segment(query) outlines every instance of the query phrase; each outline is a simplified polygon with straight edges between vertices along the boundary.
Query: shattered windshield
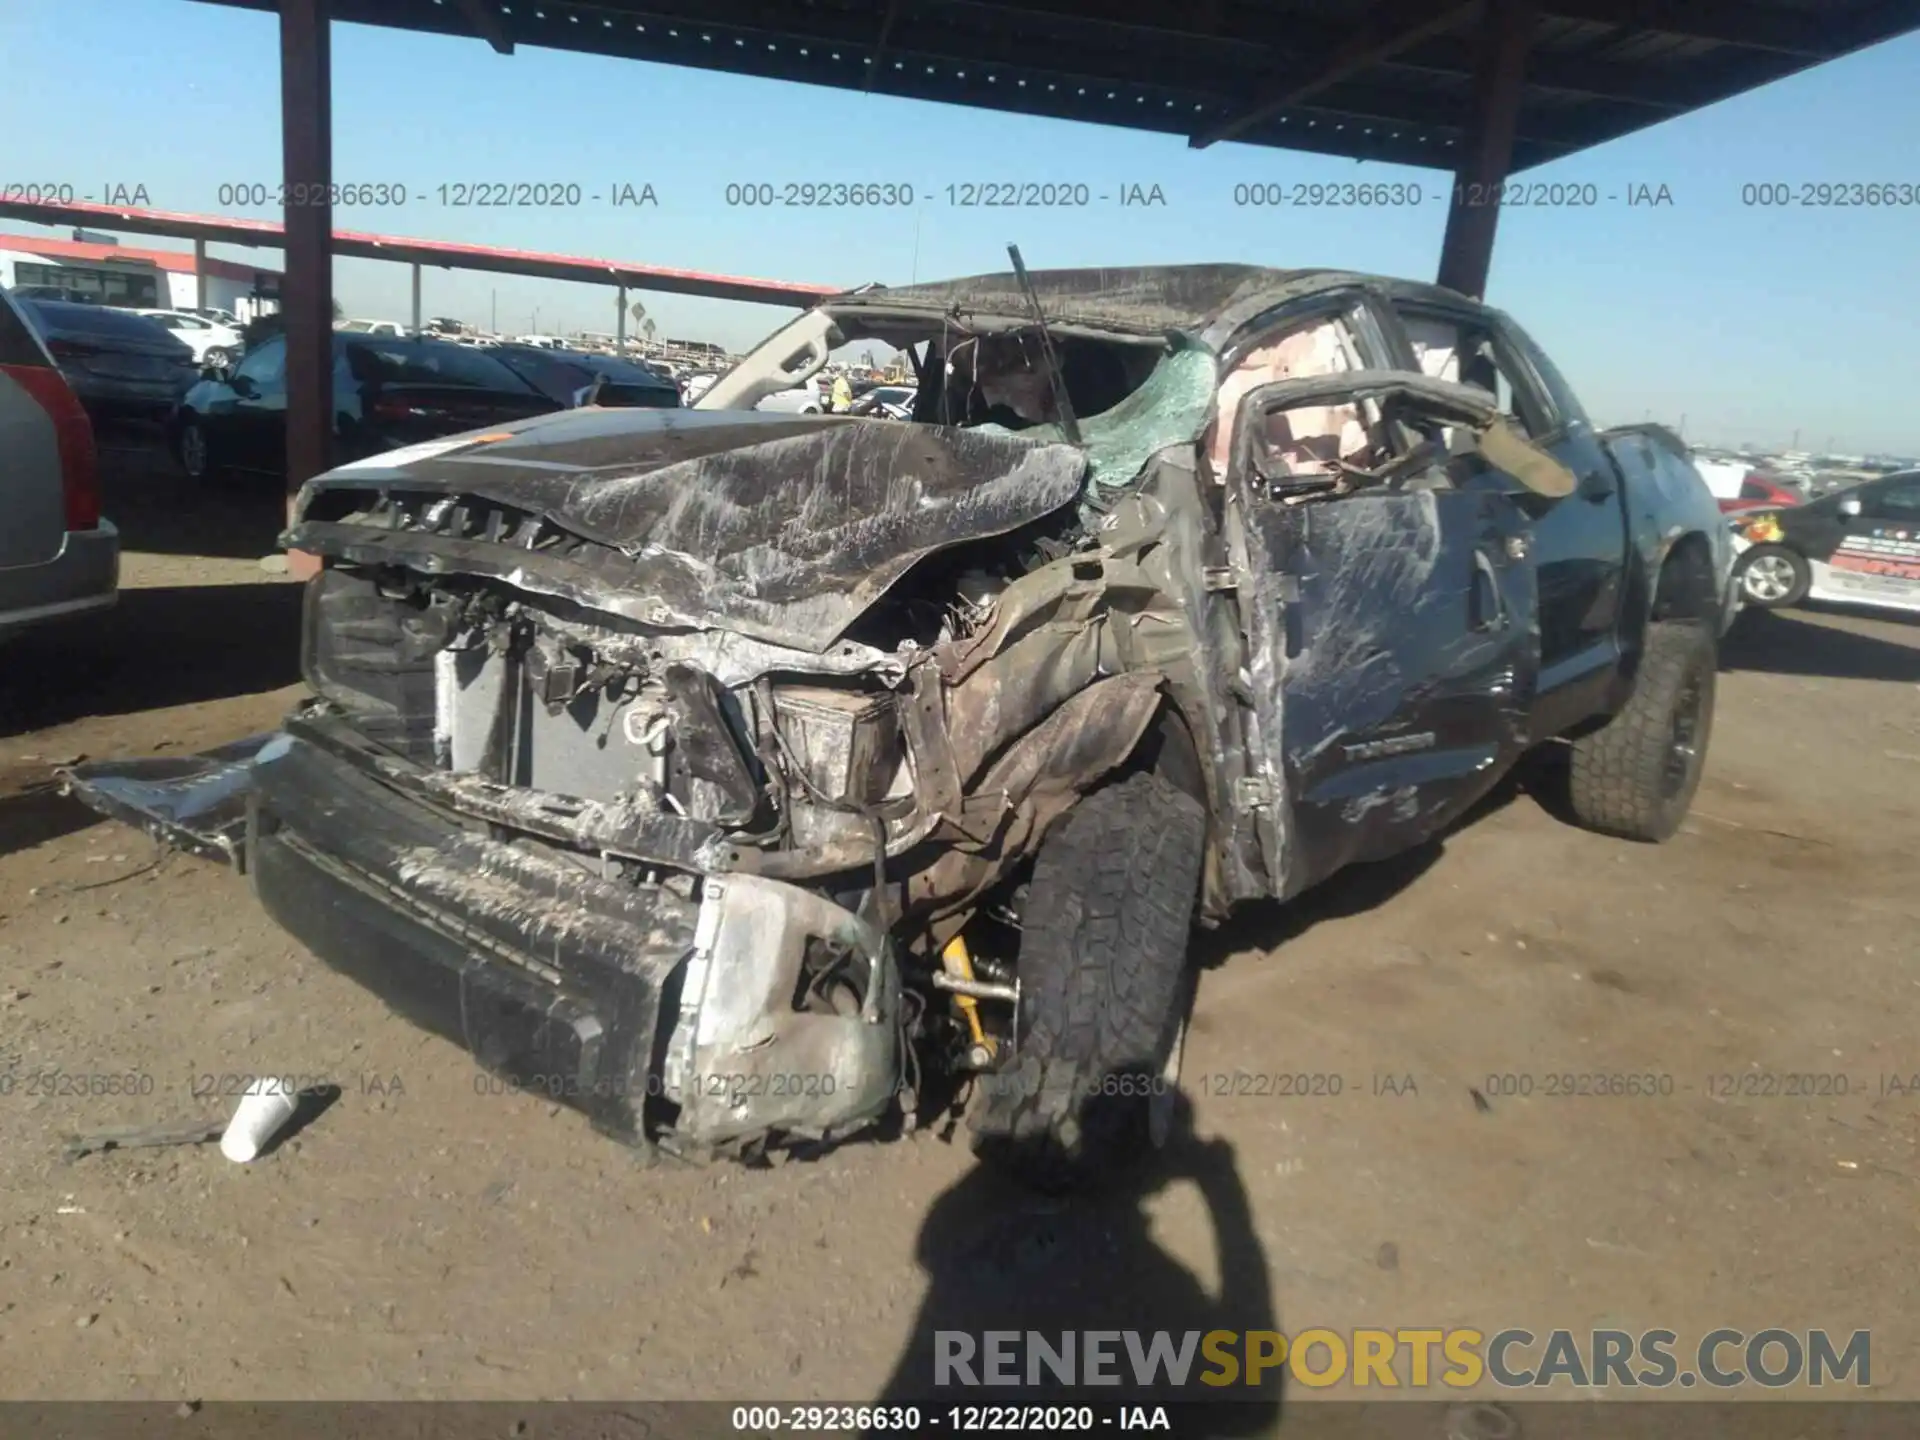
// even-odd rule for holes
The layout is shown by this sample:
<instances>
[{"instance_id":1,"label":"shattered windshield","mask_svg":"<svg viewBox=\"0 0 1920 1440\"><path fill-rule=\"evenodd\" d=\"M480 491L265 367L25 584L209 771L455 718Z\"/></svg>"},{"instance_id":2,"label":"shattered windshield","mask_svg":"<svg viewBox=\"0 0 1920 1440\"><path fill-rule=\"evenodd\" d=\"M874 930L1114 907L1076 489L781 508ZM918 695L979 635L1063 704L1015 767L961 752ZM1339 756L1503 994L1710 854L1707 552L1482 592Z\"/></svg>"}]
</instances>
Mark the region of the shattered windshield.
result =
<instances>
[{"instance_id":1,"label":"shattered windshield","mask_svg":"<svg viewBox=\"0 0 1920 1440\"><path fill-rule=\"evenodd\" d=\"M1170 348L1144 382L1109 410L1079 420L1082 448L1087 456L1088 474L1081 505L1083 516L1107 511L1119 491L1132 484L1154 454L1169 446L1193 441L1204 430L1212 414L1218 379L1215 356L1193 341L1177 336L1170 339ZM1053 442L1064 441L1063 427L1056 422L1012 430L994 423L975 426L976 431Z\"/></svg>"}]
</instances>

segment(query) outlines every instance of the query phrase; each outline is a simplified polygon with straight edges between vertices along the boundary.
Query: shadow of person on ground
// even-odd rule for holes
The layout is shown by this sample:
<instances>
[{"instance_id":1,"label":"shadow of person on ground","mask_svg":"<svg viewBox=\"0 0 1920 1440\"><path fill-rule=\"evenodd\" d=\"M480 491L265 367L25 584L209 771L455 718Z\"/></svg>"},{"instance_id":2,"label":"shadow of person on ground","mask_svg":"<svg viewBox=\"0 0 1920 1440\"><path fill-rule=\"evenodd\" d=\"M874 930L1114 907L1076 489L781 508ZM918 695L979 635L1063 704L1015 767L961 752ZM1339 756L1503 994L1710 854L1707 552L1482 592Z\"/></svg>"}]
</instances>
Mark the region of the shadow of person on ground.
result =
<instances>
[{"instance_id":1,"label":"shadow of person on ground","mask_svg":"<svg viewBox=\"0 0 1920 1440\"><path fill-rule=\"evenodd\" d=\"M1744 611L1721 643L1721 669L1806 677L1884 680L1920 684L1920 625L1911 619L1874 616L1872 620L1888 626L1891 638L1882 638L1853 627L1869 617L1825 611L1827 619L1852 621L1852 626L1821 622L1812 617L1776 611Z\"/></svg>"},{"instance_id":2,"label":"shadow of person on ground","mask_svg":"<svg viewBox=\"0 0 1920 1440\"><path fill-rule=\"evenodd\" d=\"M1279 1330L1268 1267L1230 1143L1193 1137L1182 1122L1167 1148L1115 1177L1106 1191L1067 1199L1043 1198L987 1165L978 1165L933 1204L919 1231L915 1257L928 1276L928 1289L879 1404L917 1404L924 1410L1013 1404L1092 1405L1105 1415L1117 1404L1182 1405L1183 1425L1196 1420L1195 1403L1206 1405L1204 1434L1262 1435L1278 1424L1282 1387L1280 1366L1267 1369L1252 1386L1244 1382L1245 1332ZM1154 1215L1151 1202L1185 1184L1198 1192L1211 1233L1218 1294L1156 1240ZM1155 1331L1188 1359L1183 1383L1171 1383L1165 1363L1137 1375L1126 1332L1136 1332L1142 1359L1151 1362ZM1200 1347L1209 1331L1236 1331L1226 1350L1237 1362L1231 1384L1201 1384L1202 1375L1225 1373ZM1008 1332L1014 1384L991 1384L987 1332ZM1086 1345L1095 1331L1118 1332L1103 1343L1113 1384L1086 1384ZM1071 1344L1072 1385L1064 1382L1025 1340L1039 1334L1054 1353ZM946 1363L971 1343L971 1371Z\"/></svg>"}]
</instances>

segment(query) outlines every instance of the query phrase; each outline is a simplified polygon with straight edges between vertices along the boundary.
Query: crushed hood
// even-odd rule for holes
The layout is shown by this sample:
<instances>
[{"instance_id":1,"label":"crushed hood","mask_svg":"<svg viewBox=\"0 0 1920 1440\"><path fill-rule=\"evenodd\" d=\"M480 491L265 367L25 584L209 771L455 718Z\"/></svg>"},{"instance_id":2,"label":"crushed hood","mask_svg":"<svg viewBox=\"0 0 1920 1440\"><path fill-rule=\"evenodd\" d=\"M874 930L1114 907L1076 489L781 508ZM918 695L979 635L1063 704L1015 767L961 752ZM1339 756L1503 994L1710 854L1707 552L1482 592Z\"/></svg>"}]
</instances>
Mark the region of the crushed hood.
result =
<instances>
[{"instance_id":1,"label":"crushed hood","mask_svg":"<svg viewBox=\"0 0 1920 1440\"><path fill-rule=\"evenodd\" d=\"M721 627L803 649L822 652L921 558L939 549L1011 532L1077 500L1086 459L1076 447L971 431L873 420L717 411L586 409L398 450L326 472L304 486L286 542L292 548L405 562L408 548L437 552L428 569L450 568L428 526L381 532L314 519L343 514L340 491L479 500L529 514L615 553L588 562L465 539L461 549L477 563L454 565L651 623Z\"/></svg>"}]
</instances>

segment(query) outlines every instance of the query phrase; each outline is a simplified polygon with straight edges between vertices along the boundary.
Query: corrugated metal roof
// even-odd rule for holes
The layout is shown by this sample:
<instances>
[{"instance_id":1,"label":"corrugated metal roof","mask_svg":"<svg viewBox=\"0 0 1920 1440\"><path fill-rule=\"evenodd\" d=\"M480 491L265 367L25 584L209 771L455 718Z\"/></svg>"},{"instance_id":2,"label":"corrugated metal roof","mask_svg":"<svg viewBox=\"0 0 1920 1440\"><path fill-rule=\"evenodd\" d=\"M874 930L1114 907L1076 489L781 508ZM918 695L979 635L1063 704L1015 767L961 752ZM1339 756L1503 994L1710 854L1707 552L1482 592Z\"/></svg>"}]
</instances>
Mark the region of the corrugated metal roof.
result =
<instances>
[{"instance_id":1,"label":"corrugated metal roof","mask_svg":"<svg viewBox=\"0 0 1920 1440\"><path fill-rule=\"evenodd\" d=\"M819 0L782 5L740 0L329 0L334 18L353 23L477 37L482 28L515 45L549 47L1206 138L1238 119L1231 138L1247 143L1428 166L1450 166L1467 123L1478 6L1425 0L1027 0ZM1533 66L1520 117L1514 162L1519 169L1568 154L1920 27L1920 0L1540 0ZM203 0L272 12L276 0ZM1452 82L1413 79L1413 72L1454 76Z\"/></svg>"}]
</instances>

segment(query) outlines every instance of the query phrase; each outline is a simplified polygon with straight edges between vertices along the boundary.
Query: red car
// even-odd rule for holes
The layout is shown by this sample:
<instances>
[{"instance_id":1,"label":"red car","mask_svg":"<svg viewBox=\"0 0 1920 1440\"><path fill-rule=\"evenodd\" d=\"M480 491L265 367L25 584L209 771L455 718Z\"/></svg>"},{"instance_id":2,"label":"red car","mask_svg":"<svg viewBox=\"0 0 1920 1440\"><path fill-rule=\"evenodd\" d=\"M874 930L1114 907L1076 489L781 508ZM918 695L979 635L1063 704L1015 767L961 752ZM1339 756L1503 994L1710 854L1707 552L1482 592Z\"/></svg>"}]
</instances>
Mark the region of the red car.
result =
<instances>
[{"instance_id":1,"label":"red car","mask_svg":"<svg viewBox=\"0 0 1920 1440\"><path fill-rule=\"evenodd\" d=\"M1737 498L1720 498L1717 502L1721 512L1730 514L1758 508L1779 508L1797 506L1804 503L1804 497L1797 491L1788 486L1753 472L1743 479Z\"/></svg>"}]
</instances>

